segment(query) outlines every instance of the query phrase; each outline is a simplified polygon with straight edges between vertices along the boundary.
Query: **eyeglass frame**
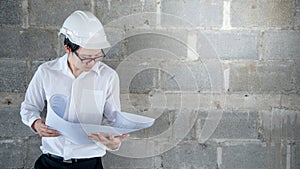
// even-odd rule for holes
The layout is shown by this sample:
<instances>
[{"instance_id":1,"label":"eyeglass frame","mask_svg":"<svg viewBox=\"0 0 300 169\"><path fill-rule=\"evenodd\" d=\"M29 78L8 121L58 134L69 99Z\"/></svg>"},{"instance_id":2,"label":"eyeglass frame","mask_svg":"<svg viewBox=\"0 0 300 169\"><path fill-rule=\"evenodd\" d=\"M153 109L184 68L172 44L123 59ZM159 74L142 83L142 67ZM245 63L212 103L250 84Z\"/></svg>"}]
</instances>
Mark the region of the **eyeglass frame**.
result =
<instances>
[{"instance_id":1,"label":"eyeglass frame","mask_svg":"<svg viewBox=\"0 0 300 169\"><path fill-rule=\"evenodd\" d=\"M92 58L81 58L77 52L77 51L72 52L76 54L75 55L79 58L81 62L87 64L91 62L92 61L97 62L96 59L100 59L105 57L106 55L103 50L102 48L101 51L103 55L103 56ZM87 62L83 62L86 60L89 60Z\"/></svg>"}]
</instances>

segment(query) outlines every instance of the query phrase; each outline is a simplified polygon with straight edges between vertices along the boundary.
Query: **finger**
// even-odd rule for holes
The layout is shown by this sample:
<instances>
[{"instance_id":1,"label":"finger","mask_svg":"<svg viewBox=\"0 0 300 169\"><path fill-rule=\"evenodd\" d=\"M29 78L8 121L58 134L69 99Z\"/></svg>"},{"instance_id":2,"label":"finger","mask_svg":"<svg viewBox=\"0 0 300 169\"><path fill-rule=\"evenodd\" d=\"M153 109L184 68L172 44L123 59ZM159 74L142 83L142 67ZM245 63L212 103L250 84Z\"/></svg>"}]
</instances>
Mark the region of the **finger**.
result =
<instances>
[{"instance_id":1,"label":"finger","mask_svg":"<svg viewBox=\"0 0 300 169\"><path fill-rule=\"evenodd\" d=\"M113 140L114 138L113 134L111 133L109 133L109 140Z\"/></svg>"},{"instance_id":2,"label":"finger","mask_svg":"<svg viewBox=\"0 0 300 169\"><path fill-rule=\"evenodd\" d=\"M48 133L50 137L53 137L58 136L61 134L56 130L48 129Z\"/></svg>"},{"instance_id":3,"label":"finger","mask_svg":"<svg viewBox=\"0 0 300 169\"><path fill-rule=\"evenodd\" d=\"M120 142L121 141L125 139L126 137L127 136L123 136L123 135L119 137Z\"/></svg>"},{"instance_id":4,"label":"finger","mask_svg":"<svg viewBox=\"0 0 300 169\"><path fill-rule=\"evenodd\" d=\"M45 124L45 119L43 117L41 120L42 125L43 124Z\"/></svg>"},{"instance_id":5,"label":"finger","mask_svg":"<svg viewBox=\"0 0 300 169\"><path fill-rule=\"evenodd\" d=\"M94 134L89 134L88 137L89 139L101 142L100 137L99 139L98 135Z\"/></svg>"},{"instance_id":6,"label":"finger","mask_svg":"<svg viewBox=\"0 0 300 169\"><path fill-rule=\"evenodd\" d=\"M46 131L48 127L44 124L42 123L41 122L38 126L39 129L43 131Z\"/></svg>"},{"instance_id":7,"label":"finger","mask_svg":"<svg viewBox=\"0 0 300 169\"><path fill-rule=\"evenodd\" d=\"M51 133L51 130L46 127L48 126L40 126L40 129L42 133Z\"/></svg>"},{"instance_id":8,"label":"finger","mask_svg":"<svg viewBox=\"0 0 300 169\"><path fill-rule=\"evenodd\" d=\"M129 133L125 133L127 134L123 134L122 136L129 137L130 136Z\"/></svg>"},{"instance_id":9,"label":"finger","mask_svg":"<svg viewBox=\"0 0 300 169\"><path fill-rule=\"evenodd\" d=\"M47 126L45 129L44 127L41 131L43 132L41 132L42 136L47 137L55 137L60 135L60 134L57 130L49 129Z\"/></svg>"},{"instance_id":10,"label":"finger","mask_svg":"<svg viewBox=\"0 0 300 169\"><path fill-rule=\"evenodd\" d=\"M108 141L105 137L99 137L99 135L97 134L92 134L88 135L88 137L91 141L92 140L99 142L104 145L105 145L109 142Z\"/></svg>"},{"instance_id":11,"label":"finger","mask_svg":"<svg viewBox=\"0 0 300 169\"><path fill-rule=\"evenodd\" d=\"M124 135L119 136L120 141L124 140L126 137L130 137L129 136L128 132L127 134L122 134Z\"/></svg>"},{"instance_id":12,"label":"finger","mask_svg":"<svg viewBox=\"0 0 300 169\"><path fill-rule=\"evenodd\" d=\"M93 134L89 134L88 137L89 138L93 139L97 138L97 136Z\"/></svg>"},{"instance_id":13,"label":"finger","mask_svg":"<svg viewBox=\"0 0 300 169\"><path fill-rule=\"evenodd\" d=\"M108 138L107 138L101 133L99 133L97 134L100 139L100 140L108 142L109 141Z\"/></svg>"},{"instance_id":14,"label":"finger","mask_svg":"<svg viewBox=\"0 0 300 169\"><path fill-rule=\"evenodd\" d=\"M44 137L56 137L61 135L58 133L49 133Z\"/></svg>"}]
</instances>

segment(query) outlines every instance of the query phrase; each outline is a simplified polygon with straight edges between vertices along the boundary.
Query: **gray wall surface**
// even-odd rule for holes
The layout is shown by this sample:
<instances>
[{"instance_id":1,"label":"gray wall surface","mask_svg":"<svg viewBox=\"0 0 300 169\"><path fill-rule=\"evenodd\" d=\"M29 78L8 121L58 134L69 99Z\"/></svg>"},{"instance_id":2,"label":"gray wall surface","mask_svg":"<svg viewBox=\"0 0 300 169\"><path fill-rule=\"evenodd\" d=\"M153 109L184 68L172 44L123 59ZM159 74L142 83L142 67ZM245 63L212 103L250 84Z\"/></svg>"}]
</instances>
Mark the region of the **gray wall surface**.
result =
<instances>
[{"instance_id":1,"label":"gray wall surface","mask_svg":"<svg viewBox=\"0 0 300 169\"><path fill-rule=\"evenodd\" d=\"M103 61L118 72L120 79L122 110L128 112L144 115L156 118L156 122L151 128L133 133L123 144L119 151L107 153L102 161L106 169L164 169L293 169L300 169L300 22L300 0L76 0L0 0L0 152L0 168L31 168L35 160L40 154L40 138L21 122L19 109L27 87L35 71L40 64L61 56L64 52L62 46L62 38L57 35L60 27L67 16L77 9L92 11L103 23L112 47L107 51L107 58Z\"/></svg>"}]
</instances>

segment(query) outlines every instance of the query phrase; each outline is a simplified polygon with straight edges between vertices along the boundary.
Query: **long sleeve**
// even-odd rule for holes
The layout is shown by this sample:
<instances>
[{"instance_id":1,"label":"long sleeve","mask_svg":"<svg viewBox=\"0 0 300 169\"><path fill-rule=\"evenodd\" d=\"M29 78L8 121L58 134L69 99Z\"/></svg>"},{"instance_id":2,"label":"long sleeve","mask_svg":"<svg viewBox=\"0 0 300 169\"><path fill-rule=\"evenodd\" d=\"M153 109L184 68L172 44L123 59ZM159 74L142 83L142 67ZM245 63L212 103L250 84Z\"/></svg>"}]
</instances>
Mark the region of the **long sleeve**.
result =
<instances>
[{"instance_id":1,"label":"long sleeve","mask_svg":"<svg viewBox=\"0 0 300 169\"><path fill-rule=\"evenodd\" d=\"M114 73L111 79L109 84L110 86L108 91L107 92L107 96L104 109L104 114L103 123L105 124L109 124L114 122L115 118L115 112L117 111L121 111L120 100L120 89L119 78L117 73Z\"/></svg>"},{"instance_id":2,"label":"long sleeve","mask_svg":"<svg viewBox=\"0 0 300 169\"><path fill-rule=\"evenodd\" d=\"M28 126L31 127L33 122L37 119L41 119L40 114L42 111L45 105L45 93L43 87L42 77L44 77L40 68L36 71L36 72L28 86L25 96L25 98L21 105L20 115L21 115L22 122Z\"/></svg>"},{"instance_id":3,"label":"long sleeve","mask_svg":"<svg viewBox=\"0 0 300 169\"><path fill-rule=\"evenodd\" d=\"M115 121L116 115L116 111L121 111L120 98L120 89L119 78L117 73L115 73L112 79L110 86L109 95L108 93L107 98L104 111L104 120L106 119L111 123L113 123ZM106 147L106 150L111 151L118 151L121 146L121 142L118 146L118 148L113 150L109 148Z\"/></svg>"}]
</instances>

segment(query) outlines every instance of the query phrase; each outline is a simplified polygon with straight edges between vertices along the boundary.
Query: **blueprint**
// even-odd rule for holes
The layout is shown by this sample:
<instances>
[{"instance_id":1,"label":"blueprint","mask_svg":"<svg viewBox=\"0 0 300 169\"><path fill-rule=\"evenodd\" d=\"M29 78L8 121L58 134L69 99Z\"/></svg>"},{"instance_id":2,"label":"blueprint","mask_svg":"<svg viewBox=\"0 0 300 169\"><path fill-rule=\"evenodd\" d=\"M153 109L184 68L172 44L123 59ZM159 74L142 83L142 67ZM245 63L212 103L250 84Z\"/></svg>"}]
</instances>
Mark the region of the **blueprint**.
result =
<instances>
[{"instance_id":1,"label":"blueprint","mask_svg":"<svg viewBox=\"0 0 300 169\"><path fill-rule=\"evenodd\" d=\"M66 98L62 95L53 95L50 99L50 107L47 113L46 121L46 125L53 129L59 131L61 135L72 142L76 144L88 144L94 142L88 138L88 134L96 134L101 132L104 136L108 136L110 132L115 136L117 136L128 133L147 128L154 124L155 119L144 116L123 112L116 112L116 117L115 121L111 126L91 124L70 122L64 119L63 117L66 105Z\"/></svg>"}]
</instances>

